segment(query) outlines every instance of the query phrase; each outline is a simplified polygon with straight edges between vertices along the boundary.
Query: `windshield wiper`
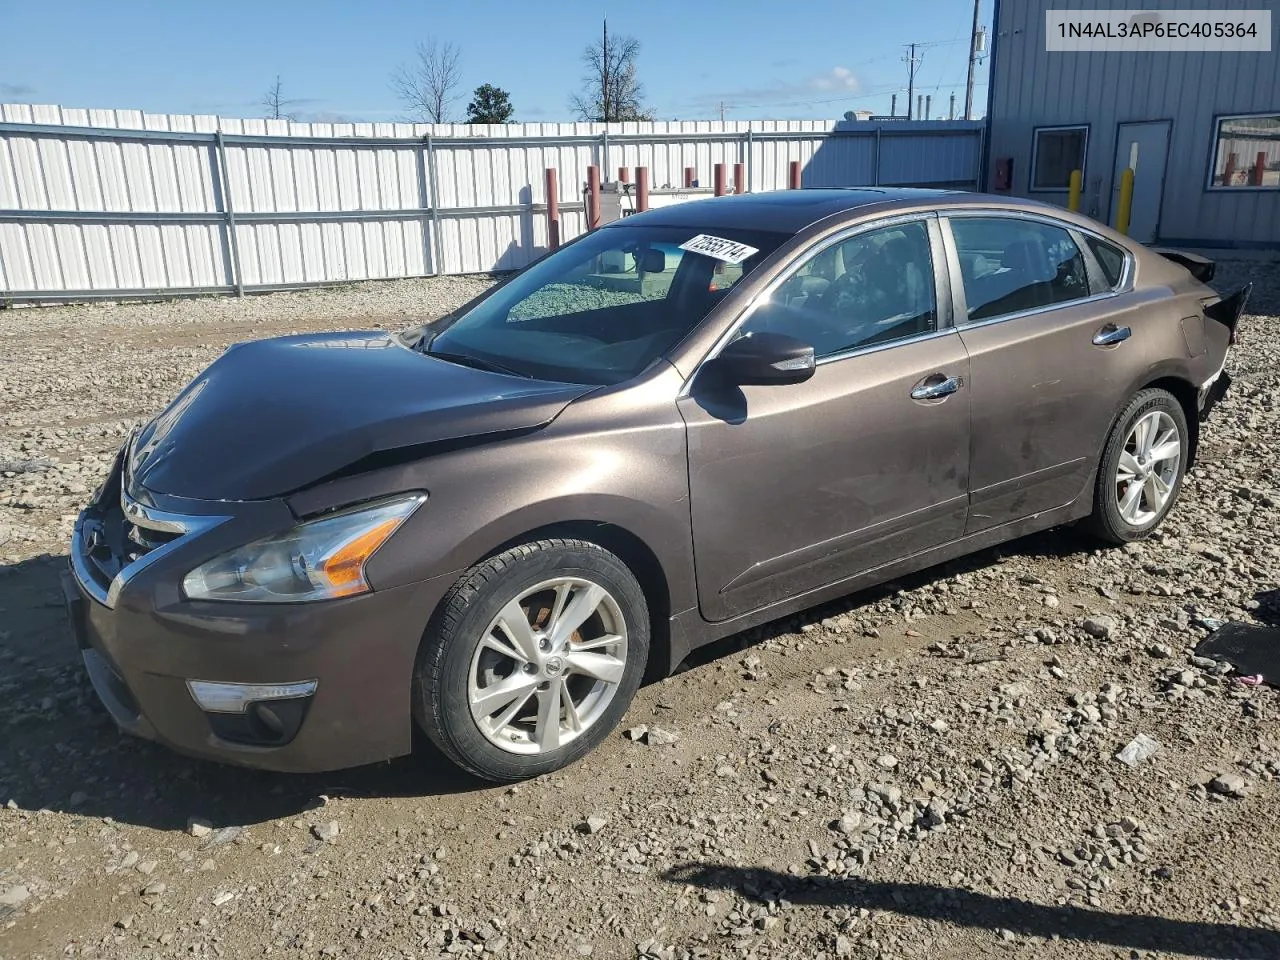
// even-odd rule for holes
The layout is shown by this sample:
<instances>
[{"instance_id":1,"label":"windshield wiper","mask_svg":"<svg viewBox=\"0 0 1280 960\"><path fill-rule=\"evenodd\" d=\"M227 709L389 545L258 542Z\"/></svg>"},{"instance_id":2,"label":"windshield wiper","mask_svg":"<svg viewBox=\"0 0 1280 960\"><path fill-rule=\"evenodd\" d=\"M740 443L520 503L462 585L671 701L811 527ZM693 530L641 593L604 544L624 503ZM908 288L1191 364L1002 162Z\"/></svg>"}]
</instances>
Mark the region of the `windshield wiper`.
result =
<instances>
[{"instance_id":1,"label":"windshield wiper","mask_svg":"<svg viewBox=\"0 0 1280 960\"><path fill-rule=\"evenodd\" d=\"M424 347L423 352L427 355L446 361L482 370L515 376L526 379L534 379L529 374L490 360L464 353L432 350Z\"/></svg>"}]
</instances>

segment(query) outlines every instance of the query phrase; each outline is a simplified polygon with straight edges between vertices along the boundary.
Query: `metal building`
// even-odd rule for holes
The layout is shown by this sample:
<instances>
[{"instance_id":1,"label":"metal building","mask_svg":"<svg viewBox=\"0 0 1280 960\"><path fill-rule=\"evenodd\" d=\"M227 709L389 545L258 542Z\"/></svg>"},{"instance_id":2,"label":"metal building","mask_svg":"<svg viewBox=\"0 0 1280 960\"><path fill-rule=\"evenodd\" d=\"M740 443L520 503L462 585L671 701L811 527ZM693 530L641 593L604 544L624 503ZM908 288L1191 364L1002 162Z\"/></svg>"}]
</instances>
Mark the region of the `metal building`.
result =
<instances>
[{"instance_id":1,"label":"metal building","mask_svg":"<svg viewBox=\"0 0 1280 960\"><path fill-rule=\"evenodd\" d=\"M1135 171L1130 235L1144 242L1205 247L1280 247L1280 44L1274 34L1280 26L1280 0L995 0L988 106L988 141L985 162L986 189L1066 205L1071 170L1084 171L1080 211L1112 225L1116 223L1121 171L1132 165ZM1071 7L1076 10L1212 10L1215 17L1226 21L1232 11L1272 10L1271 52L1046 52L1046 11Z\"/></svg>"}]
</instances>

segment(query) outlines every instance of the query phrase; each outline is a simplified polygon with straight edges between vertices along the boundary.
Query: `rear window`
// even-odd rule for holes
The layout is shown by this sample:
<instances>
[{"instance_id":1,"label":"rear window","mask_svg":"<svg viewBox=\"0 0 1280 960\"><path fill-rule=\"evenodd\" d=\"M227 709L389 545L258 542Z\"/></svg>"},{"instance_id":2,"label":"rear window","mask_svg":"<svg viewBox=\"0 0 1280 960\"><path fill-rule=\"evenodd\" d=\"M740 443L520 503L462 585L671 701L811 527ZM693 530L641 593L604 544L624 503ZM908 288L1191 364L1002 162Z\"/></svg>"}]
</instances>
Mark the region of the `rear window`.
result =
<instances>
[{"instance_id":1,"label":"rear window","mask_svg":"<svg viewBox=\"0 0 1280 960\"><path fill-rule=\"evenodd\" d=\"M1087 242L1102 271L1107 290L1114 289L1120 284L1123 271L1125 256L1124 252L1114 245L1095 237L1087 236Z\"/></svg>"}]
</instances>

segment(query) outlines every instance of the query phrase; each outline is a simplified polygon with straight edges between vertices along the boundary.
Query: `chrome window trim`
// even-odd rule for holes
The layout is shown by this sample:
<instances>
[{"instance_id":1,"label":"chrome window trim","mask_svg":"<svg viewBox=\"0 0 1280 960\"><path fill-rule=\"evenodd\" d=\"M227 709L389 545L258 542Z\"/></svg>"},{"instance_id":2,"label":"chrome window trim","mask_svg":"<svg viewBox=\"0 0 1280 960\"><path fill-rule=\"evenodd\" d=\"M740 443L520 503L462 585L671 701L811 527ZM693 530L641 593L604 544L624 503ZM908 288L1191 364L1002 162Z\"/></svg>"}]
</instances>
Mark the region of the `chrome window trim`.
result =
<instances>
[{"instance_id":1,"label":"chrome window trim","mask_svg":"<svg viewBox=\"0 0 1280 960\"><path fill-rule=\"evenodd\" d=\"M847 350L832 354L816 361L814 366L821 366L828 363L864 355L881 352L885 350L940 338L944 336L958 334L958 327L948 326L906 338L880 343L854 347Z\"/></svg>"},{"instance_id":2,"label":"chrome window trim","mask_svg":"<svg viewBox=\"0 0 1280 960\"><path fill-rule=\"evenodd\" d=\"M1021 319L1047 313L1066 308L1084 305L1113 298L1119 294L1115 292L1106 292L1087 297L1050 305L1025 310L962 324L956 328L962 332L1008 321Z\"/></svg>"},{"instance_id":3,"label":"chrome window trim","mask_svg":"<svg viewBox=\"0 0 1280 960\"><path fill-rule=\"evenodd\" d=\"M831 247L857 235L903 223L919 221L925 222L930 244L930 253L934 260L935 312L940 324L943 312L938 281L938 267L934 247L935 241L941 237L930 226L930 222L936 225L940 215L938 211L917 211L858 224L833 233L823 240L808 246L797 252L770 283L756 294L698 363L682 385L676 397L677 401L687 396L703 365L718 356L756 309L808 262ZM862 353L878 352L884 349L930 338L956 330L954 323L911 338L855 348L815 360L815 366L820 366L832 360L843 359Z\"/></svg>"},{"instance_id":4,"label":"chrome window trim","mask_svg":"<svg viewBox=\"0 0 1280 960\"><path fill-rule=\"evenodd\" d=\"M964 331L1038 315L1062 309L1099 302L1133 291L1136 271L1136 259L1132 251L1095 231L1039 212L982 207L939 211L948 255L955 254L958 274L959 252L951 227L951 219L967 218L1028 220L1063 230L1069 234L1074 231L1086 236L1091 236L1121 250L1124 255L1120 281L1114 288L1084 297L974 321L959 321L959 317L968 317L968 304L962 276L958 291L953 289L953 297L956 301L957 329ZM1080 250L1082 258L1087 252Z\"/></svg>"}]
</instances>

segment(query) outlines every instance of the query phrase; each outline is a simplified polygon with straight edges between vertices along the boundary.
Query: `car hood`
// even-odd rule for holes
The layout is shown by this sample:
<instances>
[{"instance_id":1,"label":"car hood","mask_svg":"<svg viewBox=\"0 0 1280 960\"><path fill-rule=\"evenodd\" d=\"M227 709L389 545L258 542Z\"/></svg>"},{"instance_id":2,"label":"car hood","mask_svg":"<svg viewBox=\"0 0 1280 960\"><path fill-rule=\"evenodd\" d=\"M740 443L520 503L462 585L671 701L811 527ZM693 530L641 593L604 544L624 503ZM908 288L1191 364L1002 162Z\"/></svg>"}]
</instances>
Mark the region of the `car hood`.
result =
<instances>
[{"instance_id":1,"label":"car hood","mask_svg":"<svg viewBox=\"0 0 1280 960\"><path fill-rule=\"evenodd\" d=\"M535 429L552 421L567 404L593 387L533 380L461 366L411 350L390 334L372 332L293 336L246 343L232 347L202 373L161 414L138 433L126 458L129 481L155 493L203 500L251 500L283 495L314 483L375 454L436 443Z\"/></svg>"}]
</instances>

